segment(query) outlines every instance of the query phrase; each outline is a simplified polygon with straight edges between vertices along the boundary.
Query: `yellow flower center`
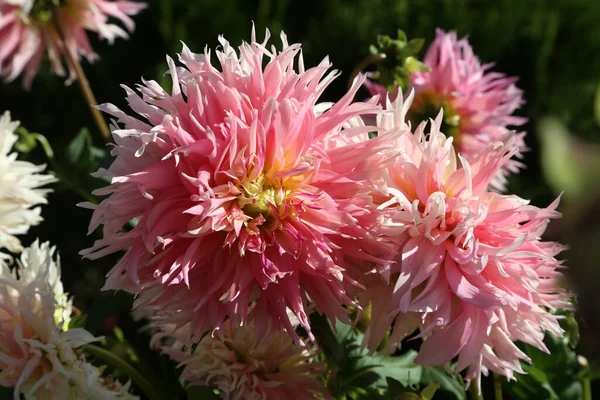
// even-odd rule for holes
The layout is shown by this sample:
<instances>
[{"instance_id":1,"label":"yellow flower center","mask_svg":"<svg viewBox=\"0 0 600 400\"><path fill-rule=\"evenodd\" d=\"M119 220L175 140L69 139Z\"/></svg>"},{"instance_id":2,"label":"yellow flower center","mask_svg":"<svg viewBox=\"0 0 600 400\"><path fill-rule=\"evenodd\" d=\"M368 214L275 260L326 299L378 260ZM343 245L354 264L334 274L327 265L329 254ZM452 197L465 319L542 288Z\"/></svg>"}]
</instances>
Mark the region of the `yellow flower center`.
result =
<instances>
[{"instance_id":1,"label":"yellow flower center","mask_svg":"<svg viewBox=\"0 0 600 400\"><path fill-rule=\"evenodd\" d=\"M272 182L268 182L262 173L256 180L242 184L241 193L238 199L238 203L243 212L250 217L255 218L261 215L268 221L273 221L273 207L277 207L284 202L286 195L286 191L280 185L276 185Z\"/></svg>"}]
</instances>

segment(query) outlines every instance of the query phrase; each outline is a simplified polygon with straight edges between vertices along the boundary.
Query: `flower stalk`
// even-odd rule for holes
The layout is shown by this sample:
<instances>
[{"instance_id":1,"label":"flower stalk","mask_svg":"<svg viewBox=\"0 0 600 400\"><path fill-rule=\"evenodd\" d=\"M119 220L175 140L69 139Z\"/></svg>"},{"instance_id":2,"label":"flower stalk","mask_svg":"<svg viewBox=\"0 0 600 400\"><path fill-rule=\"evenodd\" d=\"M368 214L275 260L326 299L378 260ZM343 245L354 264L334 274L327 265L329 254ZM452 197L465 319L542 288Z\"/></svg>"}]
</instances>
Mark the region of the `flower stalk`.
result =
<instances>
[{"instance_id":1,"label":"flower stalk","mask_svg":"<svg viewBox=\"0 0 600 400\"><path fill-rule=\"evenodd\" d=\"M101 112L96 107L98 103L93 92L77 56L72 53L68 47L66 42L64 33L60 24L54 16L53 19L53 23L56 31L65 49L64 53L68 64L76 73L78 85L92 115L98 129L103 138L107 143L111 143L111 136L109 128L104 119Z\"/></svg>"},{"instance_id":2,"label":"flower stalk","mask_svg":"<svg viewBox=\"0 0 600 400\"><path fill-rule=\"evenodd\" d=\"M84 351L101 360L130 377L133 381L144 393L149 400L160 400L161 396L159 395L160 391L155 388L152 383L145 378L145 377L126 361L107 350L95 345L89 344L84 346Z\"/></svg>"}]
</instances>

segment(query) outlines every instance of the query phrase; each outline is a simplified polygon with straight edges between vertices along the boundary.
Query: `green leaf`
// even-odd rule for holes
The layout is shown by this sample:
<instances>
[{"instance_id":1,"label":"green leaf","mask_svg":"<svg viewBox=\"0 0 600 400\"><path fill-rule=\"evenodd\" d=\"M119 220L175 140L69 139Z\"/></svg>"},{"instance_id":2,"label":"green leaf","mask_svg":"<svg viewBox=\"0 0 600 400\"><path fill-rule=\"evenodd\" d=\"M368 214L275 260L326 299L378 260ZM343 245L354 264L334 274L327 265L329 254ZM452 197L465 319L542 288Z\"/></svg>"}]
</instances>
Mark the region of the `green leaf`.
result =
<instances>
[{"instance_id":1,"label":"green leaf","mask_svg":"<svg viewBox=\"0 0 600 400\"><path fill-rule=\"evenodd\" d=\"M76 167L77 170L84 171L88 173L92 172L96 167L94 158L92 137L91 134L87 128L83 128L72 141L68 145L66 154L69 164Z\"/></svg>"},{"instance_id":2,"label":"green leaf","mask_svg":"<svg viewBox=\"0 0 600 400\"><path fill-rule=\"evenodd\" d=\"M528 375L541 385L542 388L547 392L549 400L559 400L558 396L550 384L549 380L545 373L541 370L533 366L525 365L523 369L528 373Z\"/></svg>"},{"instance_id":3,"label":"green leaf","mask_svg":"<svg viewBox=\"0 0 600 400\"><path fill-rule=\"evenodd\" d=\"M358 364L367 363L375 366L371 370L381 377L374 384L385 387L387 377L393 378L405 386L420 384L423 367L414 363L414 361L418 354L415 350L409 350L408 352L397 356L376 356L372 357L367 355L363 356Z\"/></svg>"},{"instance_id":4,"label":"green leaf","mask_svg":"<svg viewBox=\"0 0 600 400\"><path fill-rule=\"evenodd\" d=\"M423 374L423 383L440 383L440 390L451 393L456 400L466 400L467 396L463 385L457 380L444 371L443 367L425 367Z\"/></svg>"},{"instance_id":5,"label":"green leaf","mask_svg":"<svg viewBox=\"0 0 600 400\"><path fill-rule=\"evenodd\" d=\"M81 314L83 315L76 316L71 319L69 323L68 327L69 331L70 329L85 328L86 323L87 319L87 315L85 314Z\"/></svg>"},{"instance_id":6,"label":"green leaf","mask_svg":"<svg viewBox=\"0 0 600 400\"><path fill-rule=\"evenodd\" d=\"M425 43L425 39L420 38L416 38L409 41L405 49L406 52L410 54L418 54L421 50L423 47Z\"/></svg>"},{"instance_id":7,"label":"green leaf","mask_svg":"<svg viewBox=\"0 0 600 400\"><path fill-rule=\"evenodd\" d=\"M395 379L390 377L386 377L386 382L388 389L388 395L393 398L402 395L406 393L406 388L402 383Z\"/></svg>"}]
</instances>

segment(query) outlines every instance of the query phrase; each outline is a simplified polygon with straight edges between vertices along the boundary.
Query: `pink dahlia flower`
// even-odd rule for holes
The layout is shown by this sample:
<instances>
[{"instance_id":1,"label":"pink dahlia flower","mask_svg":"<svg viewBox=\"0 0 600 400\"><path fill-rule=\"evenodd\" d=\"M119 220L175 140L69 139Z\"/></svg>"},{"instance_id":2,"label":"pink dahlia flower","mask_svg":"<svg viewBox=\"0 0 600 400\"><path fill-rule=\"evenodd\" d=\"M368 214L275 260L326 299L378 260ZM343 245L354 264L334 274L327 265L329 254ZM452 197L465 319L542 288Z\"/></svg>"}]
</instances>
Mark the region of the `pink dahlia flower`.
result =
<instances>
[{"instance_id":1,"label":"pink dahlia flower","mask_svg":"<svg viewBox=\"0 0 600 400\"><path fill-rule=\"evenodd\" d=\"M514 85L518 78L507 77L503 74L489 71L493 64L481 64L466 38L458 40L455 32L447 32L437 29L436 38L427 51L424 61L431 71L411 73L411 84L416 94L407 117L416 125L430 118L435 118L442 107L445 115L440 128L446 135L454 137L454 145L459 153L469 161L477 158L491 143L506 140L511 137L518 150L517 157L526 149L524 139L525 131L514 135L509 130L522 125L528 120L512 115L524 102L521 90ZM507 175L512 172L516 172L524 165L516 159L505 162L501 171L492 182L495 188L501 190L505 189ZM382 85L369 81L366 86L373 95L380 94L382 101L388 93ZM397 91L391 95L392 101L398 95Z\"/></svg>"},{"instance_id":2,"label":"pink dahlia flower","mask_svg":"<svg viewBox=\"0 0 600 400\"><path fill-rule=\"evenodd\" d=\"M561 216L556 210L558 200L546 208L533 207L525 200L513 195L502 195L488 190L491 180L518 149L512 139L492 143L477 156L469 160L454 153L453 138L447 138L439 131L443 119L442 112L431 124L430 133L424 134L425 123L420 124L413 135L404 120L412 98L411 94L404 105L400 96L389 108L392 113L378 117L378 127L386 129L403 129L403 134L396 141L398 148L398 161L387 172L387 189L391 199L381 206L391 213L400 246L388 284L384 279L372 277L368 291L362 294L362 303L372 302L373 310L389 310L374 314L367 336L367 344L374 350L393 324L389 345L395 347L404 337L418 328L424 341L416 361L428 365L440 365L458 357L457 372L468 368L466 380L479 379L481 373L491 370L511 378L514 371L522 372L518 360L530 360L514 345L520 340L547 352L543 342L544 330L562 336L557 317L548 312L556 307L569 308L568 294L560 288L561 264L555 257L562 249L560 245L539 239L550 219Z\"/></svg>"},{"instance_id":3,"label":"pink dahlia flower","mask_svg":"<svg viewBox=\"0 0 600 400\"><path fill-rule=\"evenodd\" d=\"M61 59L67 50L75 57L83 56L90 62L95 61L98 57L88 40L87 31L93 31L112 44L117 37L128 38L127 31L108 21L112 17L120 20L130 33L134 30L134 22L130 17L146 7L144 3L121 0L60 0L55 7L52 1L14 0L0 0L0 76L7 82L13 81L22 73L24 88L29 89L45 55L49 58L53 73L65 77L65 71ZM76 78L75 71L69 66L69 83ZM57 28L61 29L64 38L63 42Z\"/></svg>"},{"instance_id":4,"label":"pink dahlia flower","mask_svg":"<svg viewBox=\"0 0 600 400\"><path fill-rule=\"evenodd\" d=\"M195 55L186 46L178 57L183 67L177 67L171 58L167 58L173 83L170 94L152 80L138 87L142 97L126 86L128 104L140 117L131 116L109 104L99 108L117 118L124 128L113 125L116 158L109 170L98 173L111 179L111 185L95 194L110 196L95 207L89 232L103 224L104 238L82 253L92 260L123 249L127 252L109 273L105 289L124 289L136 294L138 306L155 306L172 315L171 322L181 325L191 321L195 339L219 326L228 316L236 326L246 321L251 313L258 329L271 332L282 325L299 341L286 312L290 310L310 333L305 307L309 300L328 317L350 323L345 305L355 304L347 294L347 286L355 284L349 272L365 263L378 263L390 247L376 236L380 220L371 196L374 190L369 179L376 167L370 157L390 151L390 144L378 139L331 147L331 142L367 133L372 127L349 128L340 133L341 126L353 116L378 111L374 104L350 103L364 79L358 78L350 90L337 104L315 107L317 100L337 73L326 74L330 66L327 58L317 67L306 70L300 55L297 73L293 65L300 52L300 44L289 45L282 33L283 50L267 47L254 40L241 44L238 55L225 39L219 38L223 49L215 53L221 68L212 65L210 50ZM120 228L133 219L139 222L127 233Z\"/></svg>"},{"instance_id":5,"label":"pink dahlia flower","mask_svg":"<svg viewBox=\"0 0 600 400\"><path fill-rule=\"evenodd\" d=\"M221 399L232 400L297 399L302 400L331 398L318 376L326 372L323 364L312 361L314 354L306 348L296 345L288 335L278 332L265 342L256 342L252 325L236 328L227 322L212 335L206 335L192 351L170 351L170 355L184 366L181 376L181 381L190 385L209 386L219 388Z\"/></svg>"}]
</instances>

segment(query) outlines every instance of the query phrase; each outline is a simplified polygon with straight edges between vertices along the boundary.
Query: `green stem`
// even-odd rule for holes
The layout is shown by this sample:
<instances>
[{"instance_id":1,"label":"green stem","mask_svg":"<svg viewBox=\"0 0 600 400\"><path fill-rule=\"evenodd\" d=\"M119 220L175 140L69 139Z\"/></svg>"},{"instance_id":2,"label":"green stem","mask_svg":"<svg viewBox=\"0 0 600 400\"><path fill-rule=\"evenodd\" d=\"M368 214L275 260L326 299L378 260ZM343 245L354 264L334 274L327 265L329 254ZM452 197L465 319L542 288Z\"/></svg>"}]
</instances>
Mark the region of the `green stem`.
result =
<instances>
[{"instance_id":1,"label":"green stem","mask_svg":"<svg viewBox=\"0 0 600 400\"><path fill-rule=\"evenodd\" d=\"M592 395L591 380L588 378L586 378L582 380L583 390L583 394L582 399L585 400L592 400Z\"/></svg>"},{"instance_id":2,"label":"green stem","mask_svg":"<svg viewBox=\"0 0 600 400\"><path fill-rule=\"evenodd\" d=\"M382 53L376 53L378 54L373 54L367 57L360 62L353 70L348 81L348 88L350 88L353 82L357 75L369 65L378 63L382 61L386 58L386 55Z\"/></svg>"},{"instance_id":3,"label":"green stem","mask_svg":"<svg viewBox=\"0 0 600 400\"><path fill-rule=\"evenodd\" d=\"M35 139L41 144L49 163L51 168L57 176L62 183L72 190L80 195L84 199L94 204L98 204L98 200L85 190L76 184L74 184L62 170L62 168L56 163L53 150L46 138L40 134L32 134Z\"/></svg>"},{"instance_id":4,"label":"green stem","mask_svg":"<svg viewBox=\"0 0 600 400\"><path fill-rule=\"evenodd\" d=\"M479 388L478 389L477 381L473 380L470 385L469 390L470 398L473 400L483 400L483 397Z\"/></svg>"},{"instance_id":5,"label":"green stem","mask_svg":"<svg viewBox=\"0 0 600 400\"><path fill-rule=\"evenodd\" d=\"M110 144L112 137L111 136L109 128L104 119L101 112L95 108L97 101L77 56L71 52L67 44L60 22L57 17L53 17L53 21L55 29L64 47L64 54L68 64L76 74L77 78L77 82L100 133L105 141Z\"/></svg>"},{"instance_id":6,"label":"green stem","mask_svg":"<svg viewBox=\"0 0 600 400\"><path fill-rule=\"evenodd\" d=\"M128 375L150 400L160 400L161 396L159 395L160 391L156 389L150 381L149 381L127 362L113 353L101 347L92 344L88 344L83 347L85 351L95 357L105 362L109 365L127 375Z\"/></svg>"},{"instance_id":7,"label":"green stem","mask_svg":"<svg viewBox=\"0 0 600 400\"><path fill-rule=\"evenodd\" d=\"M502 384L501 377L501 376L496 373L493 373L494 390L495 396L495 400L503 400Z\"/></svg>"}]
</instances>

